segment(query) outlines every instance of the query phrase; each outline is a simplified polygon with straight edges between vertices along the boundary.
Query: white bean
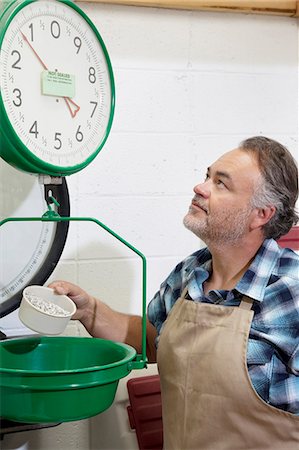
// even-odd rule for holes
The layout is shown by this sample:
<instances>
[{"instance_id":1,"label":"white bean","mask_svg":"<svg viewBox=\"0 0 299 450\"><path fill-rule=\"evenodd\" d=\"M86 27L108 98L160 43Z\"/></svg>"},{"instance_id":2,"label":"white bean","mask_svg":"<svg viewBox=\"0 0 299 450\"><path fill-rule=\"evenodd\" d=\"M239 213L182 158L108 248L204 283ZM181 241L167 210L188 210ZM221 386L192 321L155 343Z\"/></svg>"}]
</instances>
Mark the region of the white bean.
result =
<instances>
[{"instance_id":1,"label":"white bean","mask_svg":"<svg viewBox=\"0 0 299 450\"><path fill-rule=\"evenodd\" d=\"M45 300L35 295L29 294L26 297L30 303L41 311L50 315L60 317L65 317L69 315L69 312L65 310L59 306L51 302Z\"/></svg>"}]
</instances>

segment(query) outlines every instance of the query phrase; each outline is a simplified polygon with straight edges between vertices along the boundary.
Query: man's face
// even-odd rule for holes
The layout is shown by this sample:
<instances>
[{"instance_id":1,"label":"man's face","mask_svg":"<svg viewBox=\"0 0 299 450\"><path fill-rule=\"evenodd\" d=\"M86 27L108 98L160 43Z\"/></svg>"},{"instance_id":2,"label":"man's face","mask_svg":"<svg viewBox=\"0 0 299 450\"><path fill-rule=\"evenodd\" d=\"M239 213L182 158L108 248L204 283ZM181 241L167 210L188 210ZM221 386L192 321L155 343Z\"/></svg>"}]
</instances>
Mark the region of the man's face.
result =
<instances>
[{"instance_id":1,"label":"man's face","mask_svg":"<svg viewBox=\"0 0 299 450\"><path fill-rule=\"evenodd\" d=\"M195 195L190 206L189 211L184 219L184 225L209 245L211 243L218 244L236 244L249 232L252 212L251 200L256 187L261 183L261 174L257 162L251 154L241 150L237 149L225 154L208 168L206 178L204 182L194 187Z\"/></svg>"}]
</instances>

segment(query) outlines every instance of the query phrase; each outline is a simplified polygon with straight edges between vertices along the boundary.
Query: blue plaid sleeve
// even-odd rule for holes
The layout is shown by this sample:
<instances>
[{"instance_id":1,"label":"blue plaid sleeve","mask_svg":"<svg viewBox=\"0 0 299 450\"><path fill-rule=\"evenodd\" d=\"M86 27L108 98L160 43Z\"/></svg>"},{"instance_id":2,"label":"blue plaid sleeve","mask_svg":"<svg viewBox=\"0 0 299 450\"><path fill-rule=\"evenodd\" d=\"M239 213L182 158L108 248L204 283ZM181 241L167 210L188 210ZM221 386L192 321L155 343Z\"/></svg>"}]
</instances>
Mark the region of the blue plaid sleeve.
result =
<instances>
[{"instance_id":1,"label":"blue plaid sleeve","mask_svg":"<svg viewBox=\"0 0 299 450\"><path fill-rule=\"evenodd\" d=\"M148 306L148 319L156 328L159 335L163 324L166 319L169 312L185 287L189 276L198 265L201 264L211 257L209 252L206 248L198 251L189 256L177 265L166 279L161 285L159 290L151 301Z\"/></svg>"}]
</instances>

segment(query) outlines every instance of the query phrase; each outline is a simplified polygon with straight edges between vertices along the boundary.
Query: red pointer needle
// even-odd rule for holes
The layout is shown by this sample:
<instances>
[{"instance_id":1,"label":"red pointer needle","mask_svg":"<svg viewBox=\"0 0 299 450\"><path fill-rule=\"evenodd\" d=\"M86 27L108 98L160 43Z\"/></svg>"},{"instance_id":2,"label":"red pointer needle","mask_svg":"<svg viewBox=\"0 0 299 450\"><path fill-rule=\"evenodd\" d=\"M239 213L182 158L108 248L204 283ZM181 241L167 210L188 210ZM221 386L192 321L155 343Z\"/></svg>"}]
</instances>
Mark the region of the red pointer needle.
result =
<instances>
[{"instance_id":1,"label":"red pointer needle","mask_svg":"<svg viewBox=\"0 0 299 450\"><path fill-rule=\"evenodd\" d=\"M68 97L63 97L69 110L72 117L74 118L80 109L80 106L78 105L72 100ZM44 63L31 44L25 35L21 32L21 34L23 38L27 43L39 61L45 70L48 70L47 66ZM72 108L70 104L71 104L75 107L74 111Z\"/></svg>"},{"instance_id":2,"label":"red pointer needle","mask_svg":"<svg viewBox=\"0 0 299 450\"><path fill-rule=\"evenodd\" d=\"M80 106L77 105L73 100L68 97L63 97L69 110L72 117L74 118L79 111L80 110ZM73 110L70 104L71 104L75 107Z\"/></svg>"}]
</instances>

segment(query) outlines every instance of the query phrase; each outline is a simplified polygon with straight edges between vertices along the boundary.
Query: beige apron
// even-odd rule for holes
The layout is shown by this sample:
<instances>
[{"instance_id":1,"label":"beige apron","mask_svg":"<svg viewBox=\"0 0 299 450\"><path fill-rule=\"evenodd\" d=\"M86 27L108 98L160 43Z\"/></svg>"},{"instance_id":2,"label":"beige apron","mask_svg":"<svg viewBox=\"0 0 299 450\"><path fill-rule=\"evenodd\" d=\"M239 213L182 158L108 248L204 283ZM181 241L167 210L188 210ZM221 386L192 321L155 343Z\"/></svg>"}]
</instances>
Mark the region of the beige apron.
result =
<instances>
[{"instance_id":1,"label":"beige apron","mask_svg":"<svg viewBox=\"0 0 299 450\"><path fill-rule=\"evenodd\" d=\"M253 316L252 300L245 297L238 308L196 302L185 299L186 289L182 297L176 302L167 319L160 337L157 357L161 383L164 438L164 450L171 450L299 450L299 417L270 405L260 398L251 384L246 361L248 336Z\"/></svg>"}]
</instances>

